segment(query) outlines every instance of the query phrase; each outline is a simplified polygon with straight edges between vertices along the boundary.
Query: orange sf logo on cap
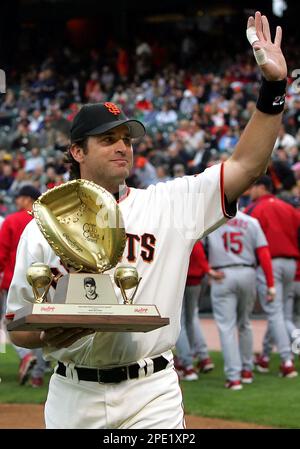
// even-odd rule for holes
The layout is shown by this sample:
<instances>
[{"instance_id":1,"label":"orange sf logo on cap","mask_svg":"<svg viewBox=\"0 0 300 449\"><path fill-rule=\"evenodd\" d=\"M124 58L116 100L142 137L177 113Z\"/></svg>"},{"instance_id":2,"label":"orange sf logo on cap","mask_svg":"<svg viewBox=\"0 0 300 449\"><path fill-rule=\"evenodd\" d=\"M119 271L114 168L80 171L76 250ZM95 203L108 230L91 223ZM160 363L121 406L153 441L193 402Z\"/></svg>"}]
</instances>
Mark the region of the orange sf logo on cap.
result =
<instances>
[{"instance_id":1,"label":"orange sf logo on cap","mask_svg":"<svg viewBox=\"0 0 300 449\"><path fill-rule=\"evenodd\" d=\"M104 105L109 111L110 112L115 115L117 115L121 113L121 111L114 103L110 102L105 102Z\"/></svg>"}]
</instances>

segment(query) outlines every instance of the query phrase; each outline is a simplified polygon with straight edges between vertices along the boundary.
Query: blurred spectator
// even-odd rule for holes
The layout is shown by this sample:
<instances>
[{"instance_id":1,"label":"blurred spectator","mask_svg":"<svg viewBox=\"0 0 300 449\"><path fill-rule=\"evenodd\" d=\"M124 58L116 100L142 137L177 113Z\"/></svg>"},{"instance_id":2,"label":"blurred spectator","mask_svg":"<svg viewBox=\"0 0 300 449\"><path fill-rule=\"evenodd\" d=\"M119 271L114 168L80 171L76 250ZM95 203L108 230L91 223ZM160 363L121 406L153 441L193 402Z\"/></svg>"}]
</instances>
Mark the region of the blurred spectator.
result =
<instances>
[{"instance_id":1,"label":"blurred spectator","mask_svg":"<svg viewBox=\"0 0 300 449\"><path fill-rule=\"evenodd\" d=\"M159 182L164 182L168 181L172 179L169 174L169 172L168 165L160 165L156 167L156 173L157 179L156 183Z\"/></svg>"},{"instance_id":2,"label":"blurred spectator","mask_svg":"<svg viewBox=\"0 0 300 449\"><path fill-rule=\"evenodd\" d=\"M178 116L176 111L175 111L170 103L167 103L162 106L161 110L156 116L156 121L158 125L158 126L162 126L171 124L175 124L177 121Z\"/></svg>"},{"instance_id":3,"label":"blurred spectator","mask_svg":"<svg viewBox=\"0 0 300 449\"><path fill-rule=\"evenodd\" d=\"M29 175L24 169L20 169L17 173L12 184L11 185L9 189L9 194L13 195L13 196L23 187L32 183Z\"/></svg>"},{"instance_id":4,"label":"blurred spectator","mask_svg":"<svg viewBox=\"0 0 300 449\"><path fill-rule=\"evenodd\" d=\"M0 174L0 190L5 190L5 191L9 190L14 180L13 174L12 173L13 171L11 162L5 161L2 164L2 168Z\"/></svg>"},{"instance_id":5,"label":"blurred spectator","mask_svg":"<svg viewBox=\"0 0 300 449\"><path fill-rule=\"evenodd\" d=\"M34 171L38 168L43 168L45 164L43 157L40 154L40 150L38 147L34 147L31 151L31 156L26 160L25 167L25 171L28 172L36 172Z\"/></svg>"},{"instance_id":6,"label":"blurred spectator","mask_svg":"<svg viewBox=\"0 0 300 449\"><path fill-rule=\"evenodd\" d=\"M37 138L34 134L29 131L29 120L27 119L23 119L19 124L17 128L17 130L12 136L12 142L11 146L13 150L22 149L23 151L27 151L32 149L32 147L36 146L37 142Z\"/></svg>"},{"instance_id":7,"label":"blurred spectator","mask_svg":"<svg viewBox=\"0 0 300 449\"><path fill-rule=\"evenodd\" d=\"M62 183L62 179L61 178L57 173L55 167L52 165L48 165L48 166L46 170L46 174L44 183L47 189L47 190L59 185Z\"/></svg>"},{"instance_id":8,"label":"blurred spectator","mask_svg":"<svg viewBox=\"0 0 300 449\"><path fill-rule=\"evenodd\" d=\"M234 132L232 128L230 128L224 133L226 134L223 134L218 143L218 147L221 152L227 151L226 152L232 153L238 141L238 137Z\"/></svg>"},{"instance_id":9,"label":"blurred spectator","mask_svg":"<svg viewBox=\"0 0 300 449\"><path fill-rule=\"evenodd\" d=\"M156 171L153 165L149 162L147 160L145 157L140 156L136 158L135 165L135 169L134 171L139 183L139 187L144 188L148 187L149 185L157 183L157 178Z\"/></svg>"},{"instance_id":10,"label":"blurred spectator","mask_svg":"<svg viewBox=\"0 0 300 449\"><path fill-rule=\"evenodd\" d=\"M29 131L33 133L38 132L42 129L43 125L43 121L44 119L39 109L35 109L37 110L34 110L32 116L29 126Z\"/></svg>"},{"instance_id":11,"label":"blurred spectator","mask_svg":"<svg viewBox=\"0 0 300 449\"><path fill-rule=\"evenodd\" d=\"M289 151L289 149L296 145L297 143L296 139L290 134L287 133L284 125L282 125L279 131L279 133L275 143L274 148L275 150L279 148L283 148Z\"/></svg>"},{"instance_id":12,"label":"blurred spectator","mask_svg":"<svg viewBox=\"0 0 300 449\"><path fill-rule=\"evenodd\" d=\"M16 107L16 101L14 92L10 89L8 89L6 93L5 98L2 104L1 103L0 112L3 117L5 114L9 114L14 112L14 110Z\"/></svg>"},{"instance_id":13,"label":"blurred spectator","mask_svg":"<svg viewBox=\"0 0 300 449\"><path fill-rule=\"evenodd\" d=\"M198 104L197 98L194 96L190 90L186 89L183 94L183 97L180 103L179 108L180 112L187 118L191 118L191 117L196 105Z\"/></svg>"},{"instance_id":14,"label":"blurred spectator","mask_svg":"<svg viewBox=\"0 0 300 449\"><path fill-rule=\"evenodd\" d=\"M183 164L175 164L173 167L173 174L174 178L179 177L185 176L185 168Z\"/></svg>"}]
</instances>

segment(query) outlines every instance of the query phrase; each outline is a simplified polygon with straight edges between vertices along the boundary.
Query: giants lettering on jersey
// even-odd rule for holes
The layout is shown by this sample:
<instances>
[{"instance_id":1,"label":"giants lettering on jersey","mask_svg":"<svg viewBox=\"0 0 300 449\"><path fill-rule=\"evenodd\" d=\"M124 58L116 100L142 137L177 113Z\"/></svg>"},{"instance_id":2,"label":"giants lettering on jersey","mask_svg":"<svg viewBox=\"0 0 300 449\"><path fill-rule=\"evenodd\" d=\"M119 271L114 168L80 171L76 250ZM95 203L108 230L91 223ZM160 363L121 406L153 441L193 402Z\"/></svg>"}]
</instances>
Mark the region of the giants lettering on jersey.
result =
<instances>
[{"instance_id":1,"label":"giants lettering on jersey","mask_svg":"<svg viewBox=\"0 0 300 449\"><path fill-rule=\"evenodd\" d=\"M145 233L141 236L134 234L127 233L127 253L128 254L124 253L124 257L126 257L129 262L135 263L140 251L140 255L143 261L147 263L151 263L154 258L156 239L153 234ZM54 267L51 267L52 274L56 277L59 273L63 275L68 273L68 269L60 261L61 269L58 269ZM55 290L57 286L57 280L53 279L51 285Z\"/></svg>"},{"instance_id":2,"label":"giants lettering on jersey","mask_svg":"<svg viewBox=\"0 0 300 449\"><path fill-rule=\"evenodd\" d=\"M127 239L127 257L126 255L128 262L135 262L138 256L138 252L140 251L140 255L144 262L151 263L154 258L156 238L153 234L145 233L141 236L134 234L126 233Z\"/></svg>"}]
</instances>

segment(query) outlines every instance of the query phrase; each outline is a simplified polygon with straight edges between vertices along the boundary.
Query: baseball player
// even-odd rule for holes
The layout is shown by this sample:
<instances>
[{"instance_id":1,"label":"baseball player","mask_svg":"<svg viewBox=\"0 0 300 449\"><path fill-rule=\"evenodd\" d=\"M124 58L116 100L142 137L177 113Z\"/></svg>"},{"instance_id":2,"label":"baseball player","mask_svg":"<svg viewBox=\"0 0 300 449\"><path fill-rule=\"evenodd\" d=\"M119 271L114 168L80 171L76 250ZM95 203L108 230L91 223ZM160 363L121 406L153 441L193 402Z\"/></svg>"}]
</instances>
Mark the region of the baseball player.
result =
<instances>
[{"instance_id":1,"label":"baseball player","mask_svg":"<svg viewBox=\"0 0 300 449\"><path fill-rule=\"evenodd\" d=\"M224 279L216 281L212 279L211 288L211 297L214 317L218 327L224 359L224 368L226 379L225 387L231 390L242 390L242 383L252 383L253 379L252 371L253 367L252 354L253 340L250 316L256 297L256 257L264 272L268 287L268 301L272 300L274 295L274 283L270 255L265 236L257 220L250 217L239 211L234 218L208 236L208 246L209 262L214 269L224 271ZM236 325L238 329L238 342L236 338Z\"/></svg>"},{"instance_id":2,"label":"baseball player","mask_svg":"<svg viewBox=\"0 0 300 449\"><path fill-rule=\"evenodd\" d=\"M175 368L181 380L193 381L198 379L198 371L206 373L213 369L214 365L208 353L208 348L199 322L198 311L198 304L201 288L201 281L206 274L214 278L219 279L223 278L223 273L215 271L209 265L202 244L199 240L194 246L190 258L186 284L183 301L181 319L181 328L179 337L176 344L176 351ZM193 362L194 358L199 360L194 369Z\"/></svg>"},{"instance_id":3,"label":"baseball player","mask_svg":"<svg viewBox=\"0 0 300 449\"><path fill-rule=\"evenodd\" d=\"M299 257L298 236L300 221L300 212L290 205L271 194L272 188L271 178L263 175L252 187L250 192L253 203L247 208L245 212L258 219L265 233L271 253L273 270L275 281L276 295L273 302L266 302L266 287L265 280L260 268L257 272L258 293L261 305L267 315L268 321L268 326L263 345L263 354L257 356L255 362L257 369L261 372L268 372L270 350L274 341L281 358L280 373L281 377L294 377L298 375L294 366L289 334L295 327L290 316L284 312L289 303L296 271L296 261Z\"/></svg>"},{"instance_id":4,"label":"baseball player","mask_svg":"<svg viewBox=\"0 0 300 449\"><path fill-rule=\"evenodd\" d=\"M121 262L134 265L142 278L135 300L136 304L156 304L162 316L170 317L170 325L148 333L95 332L85 329L66 329L56 328L39 332L10 332L14 343L30 348L43 346L45 358L57 361L56 371L51 377L45 411L46 428L136 428L184 428L181 392L173 365L172 350L179 336L181 307L190 254L196 241L218 227L235 214L235 201L265 169L277 135L283 108L287 71L285 60L280 50L281 28L277 29L274 44L271 40L267 18L258 13L248 20L248 36L258 59L261 54L265 58L261 68L264 78L256 111L246 127L233 155L224 163L211 167L197 176L188 176L150 186L145 190L127 188L125 180L129 175L133 161L132 138L143 137L145 130L141 122L126 117L117 105L110 102L83 106L73 121L71 128L71 143L69 154L72 161L72 175L95 182L116 196L123 216L128 241ZM58 258L41 234L36 223L33 219L23 233L18 250L16 268L8 297L8 313L13 313L32 299L32 292L26 281L26 270L30 263L40 261L65 273ZM118 298L122 302L121 294L116 287Z\"/></svg>"},{"instance_id":5,"label":"baseball player","mask_svg":"<svg viewBox=\"0 0 300 449\"><path fill-rule=\"evenodd\" d=\"M9 287L12 279L15 266L15 262L18 243L22 233L27 224L32 220L32 216L27 212L31 211L33 203L40 195L39 191L31 185L25 185L17 192L15 199L17 211L9 215L4 219L0 232L0 272L2 273L1 286L2 297L1 300L5 303ZM38 387L42 386L44 373L46 367L42 355L41 349L36 349L32 350L16 346L14 347L20 359L19 372L19 384L24 386L31 375L31 383L33 387Z\"/></svg>"},{"instance_id":6,"label":"baseball player","mask_svg":"<svg viewBox=\"0 0 300 449\"><path fill-rule=\"evenodd\" d=\"M297 337L298 339L298 334L300 327L300 264L298 259L295 277L292 287L289 292L283 303L283 314L287 331L292 344ZM273 350L274 342L269 328L268 328L264 338L264 344L263 346L264 350L263 355L257 354L255 358L256 368L258 372L265 373L269 373L269 358ZM287 377L294 377L297 375L294 373Z\"/></svg>"}]
</instances>

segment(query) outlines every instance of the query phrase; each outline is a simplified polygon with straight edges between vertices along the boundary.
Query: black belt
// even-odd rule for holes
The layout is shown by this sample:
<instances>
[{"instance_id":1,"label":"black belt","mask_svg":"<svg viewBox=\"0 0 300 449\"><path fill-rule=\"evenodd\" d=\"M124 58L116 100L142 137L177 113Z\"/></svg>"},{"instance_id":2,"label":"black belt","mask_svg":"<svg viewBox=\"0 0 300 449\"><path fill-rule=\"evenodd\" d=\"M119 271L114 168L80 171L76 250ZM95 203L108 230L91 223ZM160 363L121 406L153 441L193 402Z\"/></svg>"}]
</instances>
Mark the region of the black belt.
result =
<instances>
[{"instance_id":1,"label":"black belt","mask_svg":"<svg viewBox=\"0 0 300 449\"><path fill-rule=\"evenodd\" d=\"M101 383L118 383L130 379L134 379L139 377L140 364L136 363L131 365L117 367L109 369L103 369L87 368L75 367L79 380L96 382ZM155 373L165 369L169 362L169 361L162 356L151 359L153 363L153 373ZM62 362L58 361L58 366L55 372L60 375L66 377L66 366ZM147 376L147 364L143 368L145 372L145 376Z\"/></svg>"},{"instance_id":2,"label":"black belt","mask_svg":"<svg viewBox=\"0 0 300 449\"><path fill-rule=\"evenodd\" d=\"M221 266L211 267L214 269L222 269L232 267L247 267L254 268L256 267L252 264L253 265L245 264L229 264L231 265Z\"/></svg>"}]
</instances>

